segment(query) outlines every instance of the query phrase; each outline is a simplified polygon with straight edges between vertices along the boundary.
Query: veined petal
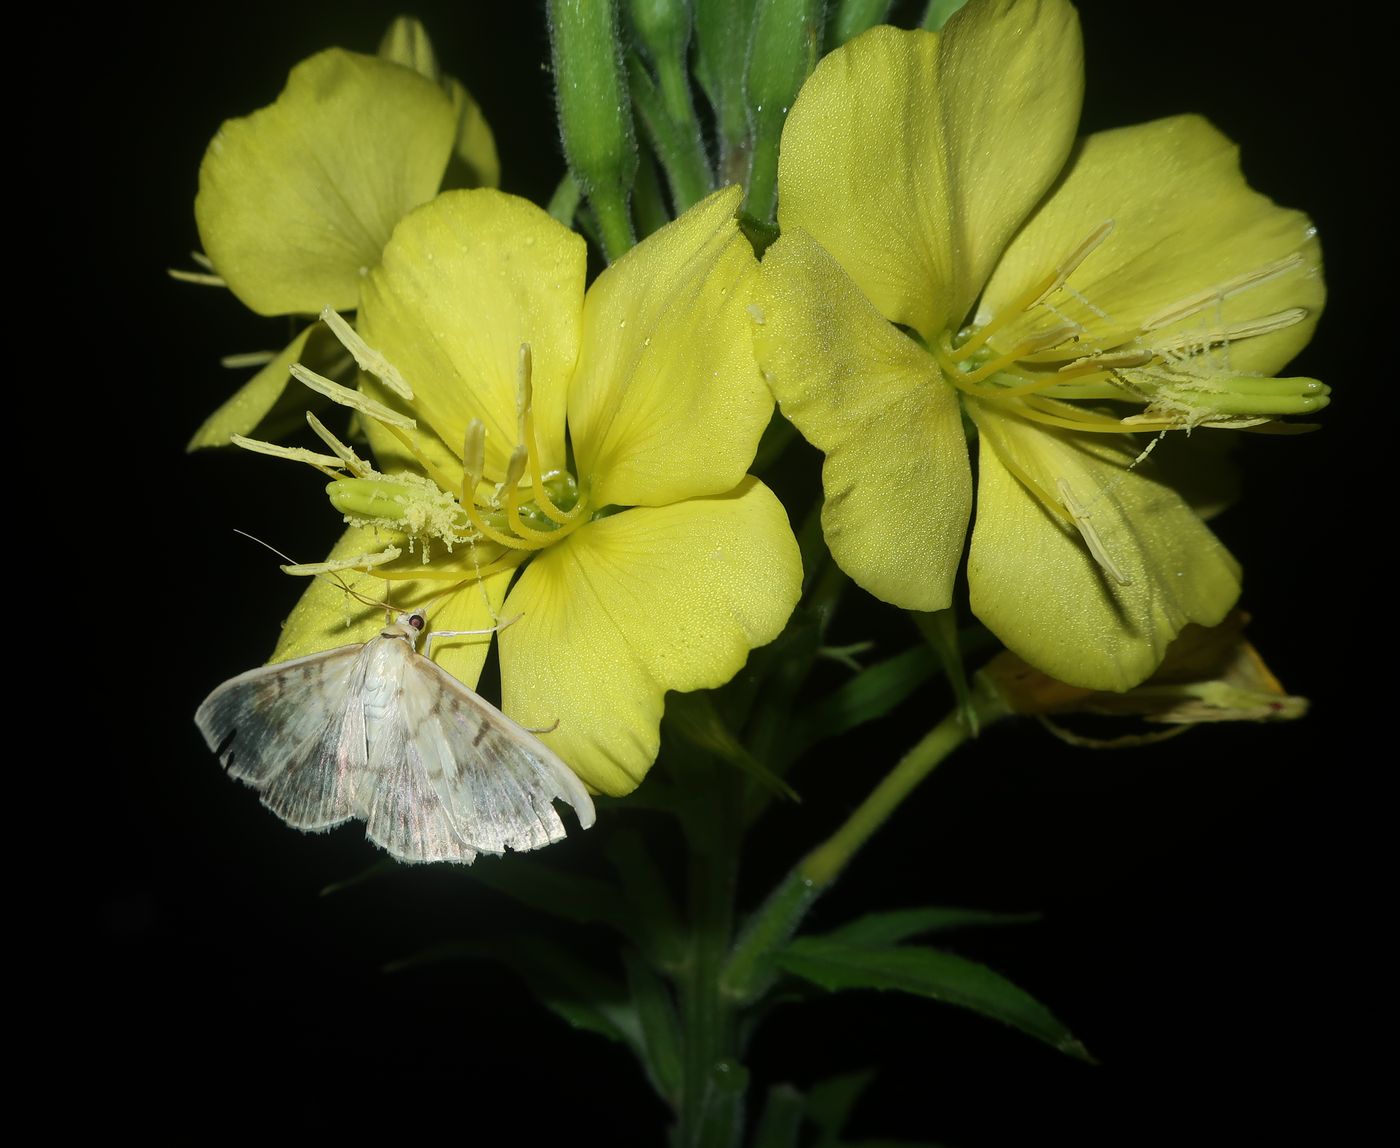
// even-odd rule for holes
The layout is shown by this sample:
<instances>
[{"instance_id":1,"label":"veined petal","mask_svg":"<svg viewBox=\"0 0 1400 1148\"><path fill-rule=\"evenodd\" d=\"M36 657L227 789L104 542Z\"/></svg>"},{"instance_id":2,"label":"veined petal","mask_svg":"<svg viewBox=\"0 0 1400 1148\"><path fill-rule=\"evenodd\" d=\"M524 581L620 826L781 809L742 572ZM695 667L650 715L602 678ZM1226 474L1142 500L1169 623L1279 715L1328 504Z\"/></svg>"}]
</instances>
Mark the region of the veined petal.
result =
<instances>
[{"instance_id":1,"label":"veined petal","mask_svg":"<svg viewBox=\"0 0 1400 1148\"><path fill-rule=\"evenodd\" d=\"M593 522L533 559L510 594L503 614L520 618L500 634L503 710L516 721L537 729L560 723L545 739L593 789L618 796L634 789L656 758L665 691L717 687L741 669L751 649L776 638L800 597L801 561L784 509L773 494L756 479L746 478L732 493L655 508L634 508Z\"/></svg>"},{"instance_id":2,"label":"veined petal","mask_svg":"<svg viewBox=\"0 0 1400 1148\"><path fill-rule=\"evenodd\" d=\"M1067 281L1072 291L1050 298L1055 308L1034 308L991 339L994 347L1012 348L1038 328L1078 321L1092 341L1097 330L1131 330L1150 325L1140 342L1148 347L1171 346L1180 354L1200 346L1221 374L1276 373L1309 341L1325 298L1319 242L1307 216L1281 207L1248 187L1238 165L1238 148L1200 116L1182 116L1088 136L1070 160L1064 179L1010 246L994 273L979 310L979 318L993 316L1105 222L1112 219L1114 229ZM1296 313L1294 322L1254 335L1242 335L1248 321Z\"/></svg>"},{"instance_id":3,"label":"veined petal","mask_svg":"<svg viewBox=\"0 0 1400 1148\"><path fill-rule=\"evenodd\" d=\"M943 379L932 356L884 320L832 258L803 231L789 230L768 250L760 266L758 304L764 320L754 332L755 351L783 412L812 444L824 452L822 526L834 559L857 583L881 599L909 609L936 610L949 606L971 507L971 475L956 393Z\"/></svg>"},{"instance_id":4,"label":"veined petal","mask_svg":"<svg viewBox=\"0 0 1400 1148\"><path fill-rule=\"evenodd\" d=\"M889 320L913 327L927 338L960 324L1010 238L1057 175L1074 139L1082 97L1082 51L1077 15L1065 0L987 0L964 7L938 34L877 26L824 58L802 88L785 125L779 164L779 221L783 229L802 226L836 257Z\"/></svg>"},{"instance_id":5,"label":"veined petal","mask_svg":"<svg viewBox=\"0 0 1400 1148\"><path fill-rule=\"evenodd\" d=\"M397 221L436 193L453 146L457 120L450 100L440 87L407 68L382 60L332 48L295 66L277 102L246 117L224 122L202 160L195 213L204 249L237 298L259 314L318 313L325 304L344 311L356 307L362 275L375 264Z\"/></svg>"},{"instance_id":6,"label":"veined petal","mask_svg":"<svg viewBox=\"0 0 1400 1148\"><path fill-rule=\"evenodd\" d=\"M358 327L366 341L390 360L413 389L412 415L426 423L460 457L468 421L479 417L485 425L487 474L499 481L518 436L517 385L521 344L531 345L534 419L543 469L563 466L566 388L577 357L584 291L586 253L585 242L528 201L489 189L447 191L403 220L385 249L381 264L365 282Z\"/></svg>"},{"instance_id":7,"label":"veined petal","mask_svg":"<svg viewBox=\"0 0 1400 1148\"><path fill-rule=\"evenodd\" d=\"M402 556L367 573L350 570L313 578L286 621L270 664L341 646L369 641L380 633L390 615L385 610L403 611L422 606L427 612L428 631L483 630L496 625L512 570L489 576L479 582L458 583L430 578L386 581L383 573L410 574L423 568L418 554L409 554L403 536L367 527L350 527L337 542L327 559L333 561L380 553L395 544L405 551ZM490 633L477 636L433 639L431 659L470 688L476 684L491 641ZM379 604L367 605L346 592L345 585Z\"/></svg>"},{"instance_id":8,"label":"veined petal","mask_svg":"<svg viewBox=\"0 0 1400 1148\"><path fill-rule=\"evenodd\" d=\"M287 347L261 369L204 421L187 446L188 450L228 445L233 434L249 435L273 408L286 389L291 377L289 372L292 364L302 360L305 347L314 327L307 327L300 332Z\"/></svg>"},{"instance_id":9,"label":"veined petal","mask_svg":"<svg viewBox=\"0 0 1400 1148\"><path fill-rule=\"evenodd\" d=\"M1217 625L1234 603L1241 587L1239 566L1188 505L1169 487L1152 480L1150 459L1128 471L1133 454L1101 435L1079 435L1038 426L971 399L967 406L980 431L978 501L968 565L972 610L1009 649L1054 678L1089 689L1126 690L1147 678L1159 665L1171 640L1190 622ZM1043 498L1067 511L1063 517L1046 506Z\"/></svg>"},{"instance_id":10,"label":"veined petal","mask_svg":"<svg viewBox=\"0 0 1400 1148\"><path fill-rule=\"evenodd\" d=\"M734 218L742 193L736 186L716 192L617 260L590 287L585 304L583 345L569 396L569 421L581 484L591 487L594 505L655 505L732 490L746 472L771 413L772 399L753 359L748 310L757 263Z\"/></svg>"}]
</instances>

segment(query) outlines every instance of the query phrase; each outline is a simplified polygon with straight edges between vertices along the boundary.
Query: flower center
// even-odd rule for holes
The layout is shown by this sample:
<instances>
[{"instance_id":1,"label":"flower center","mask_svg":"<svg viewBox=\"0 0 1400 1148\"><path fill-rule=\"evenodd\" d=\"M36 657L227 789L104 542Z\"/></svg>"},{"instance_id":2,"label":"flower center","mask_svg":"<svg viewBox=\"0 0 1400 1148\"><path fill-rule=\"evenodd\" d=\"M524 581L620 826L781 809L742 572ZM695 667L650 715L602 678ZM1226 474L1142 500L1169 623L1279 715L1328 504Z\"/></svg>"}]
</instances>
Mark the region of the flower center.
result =
<instances>
[{"instance_id":1,"label":"flower center","mask_svg":"<svg viewBox=\"0 0 1400 1148\"><path fill-rule=\"evenodd\" d=\"M433 542L444 544L450 553L465 545L465 561L438 563L433 570L397 571L375 570L379 578L476 580L523 563L531 554L567 537L591 517L590 501L571 473L564 469L542 470L533 414L532 359L530 344L520 345L517 374L517 442L510 455L502 482L492 482L486 478L486 431L482 421L474 417L466 428L460 480L442 470L415 441L416 421L356 390L335 383L296 363L291 373L307 386L374 423L397 440L423 471L381 474L309 413L307 422L334 454L325 456L302 448L288 448L235 436L235 442L249 449L310 464L333 479L326 490L333 505L354 525L384 526L406 535L426 567ZM322 316L360 365L401 398L411 400L414 393L392 365L371 347L339 316L328 309ZM399 548L391 547L382 555L368 555L354 561L358 567L378 566L398 556ZM321 573L321 567L298 568L297 573Z\"/></svg>"},{"instance_id":2,"label":"flower center","mask_svg":"<svg viewBox=\"0 0 1400 1148\"><path fill-rule=\"evenodd\" d=\"M1207 426L1253 426L1281 416L1314 412L1327 404L1328 387L1314 379L1269 377L1232 370L1229 349L1239 342L1292 326L1308 317L1303 307L1226 320L1225 303L1307 267L1299 253L1264 265L1174 301L1137 321L1123 322L1099 307L1071 284L1073 275L1113 233L1111 219L1098 226L1068 254L993 315L981 322L935 339L932 349L946 379L962 392L997 404L1014 405L1019 416L1050 425L1090 432L1161 431ZM1123 418L1104 403L1129 403L1146 409Z\"/></svg>"}]
</instances>

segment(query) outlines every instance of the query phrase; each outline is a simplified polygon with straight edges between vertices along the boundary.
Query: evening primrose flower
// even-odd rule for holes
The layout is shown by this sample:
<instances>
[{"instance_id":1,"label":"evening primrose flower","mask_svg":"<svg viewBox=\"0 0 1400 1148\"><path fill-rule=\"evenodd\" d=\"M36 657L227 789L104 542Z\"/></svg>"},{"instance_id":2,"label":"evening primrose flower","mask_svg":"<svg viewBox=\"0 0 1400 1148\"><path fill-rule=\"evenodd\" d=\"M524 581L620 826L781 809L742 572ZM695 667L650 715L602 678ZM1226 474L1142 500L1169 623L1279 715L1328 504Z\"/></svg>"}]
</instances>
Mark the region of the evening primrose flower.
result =
<instances>
[{"instance_id":1,"label":"evening primrose flower","mask_svg":"<svg viewBox=\"0 0 1400 1148\"><path fill-rule=\"evenodd\" d=\"M441 77L425 35L415 20L392 25L379 58L331 48L296 65L277 101L249 116L225 122L211 142L201 164L195 214L203 247L213 271L241 302L260 315L318 314L325 305L348 311L356 306L362 279L375 264L397 221L438 192L452 161L461 180L494 185L499 174L494 144L477 107L457 81ZM340 352L332 342L313 343L310 324L202 425L189 447L227 444L232 434L250 432L273 410L285 387L291 362L315 360L324 371Z\"/></svg>"},{"instance_id":2,"label":"evening primrose flower","mask_svg":"<svg viewBox=\"0 0 1400 1148\"><path fill-rule=\"evenodd\" d=\"M1078 17L1065 0L972 0L939 34L877 27L823 59L797 98L783 133L779 172L779 239L763 260L755 346L784 414L825 454L823 526L834 558L857 582L883 600L918 611L948 607L973 501L966 434L978 439L977 507L967 563L972 609L1005 645L1045 672L1085 689L1127 689L1150 675L1183 625L1219 623L1239 595L1239 567L1183 499L1161 480L1150 456L1156 437L1203 427L1247 427L1325 406L1327 389L1315 380L1271 378L1308 341L1324 299L1319 247L1309 221L1247 188L1231 143L1200 118L1178 117L1074 140L1083 85Z\"/></svg>"},{"instance_id":3,"label":"evening primrose flower","mask_svg":"<svg viewBox=\"0 0 1400 1148\"><path fill-rule=\"evenodd\" d=\"M363 288L357 333L342 328L357 358L381 379L352 391L298 367L298 378L358 412L377 462L363 460L314 421L332 454L244 442L258 449L311 462L334 475L328 495L352 526L328 561L303 572L367 570L358 588L385 577L397 608L426 601L435 631L489 628L498 617L502 709L515 720L537 730L594 790L620 795L636 787L656 756L665 693L722 685L742 666L750 649L776 638L800 595L800 558L784 509L767 487L745 473L772 411L772 398L752 357L749 312L757 261L734 220L741 193L735 188L716 193L613 263L585 293L585 243L527 201L489 190L446 192L402 221ZM274 661L368 637L382 627L382 611L355 607L332 581L317 580L287 623ZM457 638L434 643L434 660L469 685L479 677L487 643Z\"/></svg>"}]
</instances>

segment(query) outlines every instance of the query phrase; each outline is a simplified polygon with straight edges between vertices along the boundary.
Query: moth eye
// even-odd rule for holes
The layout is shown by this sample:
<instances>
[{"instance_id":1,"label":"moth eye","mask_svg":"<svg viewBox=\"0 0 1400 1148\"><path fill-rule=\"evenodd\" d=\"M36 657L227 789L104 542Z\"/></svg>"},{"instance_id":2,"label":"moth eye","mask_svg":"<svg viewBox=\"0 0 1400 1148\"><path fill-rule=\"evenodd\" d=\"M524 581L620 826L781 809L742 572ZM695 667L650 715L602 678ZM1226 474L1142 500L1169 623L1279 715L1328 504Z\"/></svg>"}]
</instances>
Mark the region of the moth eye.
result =
<instances>
[{"instance_id":1,"label":"moth eye","mask_svg":"<svg viewBox=\"0 0 1400 1148\"><path fill-rule=\"evenodd\" d=\"M411 615L408 620L408 624L413 628L420 631L423 629L425 622L423 615L415 613Z\"/></svg>"}]
</instances>

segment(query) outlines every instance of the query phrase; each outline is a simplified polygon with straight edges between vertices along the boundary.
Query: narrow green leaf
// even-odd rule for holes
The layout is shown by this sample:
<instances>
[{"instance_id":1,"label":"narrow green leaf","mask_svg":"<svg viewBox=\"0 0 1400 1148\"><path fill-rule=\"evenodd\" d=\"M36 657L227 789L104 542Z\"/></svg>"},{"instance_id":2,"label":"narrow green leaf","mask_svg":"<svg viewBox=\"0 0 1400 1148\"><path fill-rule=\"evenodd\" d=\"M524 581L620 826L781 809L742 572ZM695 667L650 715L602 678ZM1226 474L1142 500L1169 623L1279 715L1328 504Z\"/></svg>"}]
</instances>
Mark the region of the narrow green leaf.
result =
<instances>
[{"instance_id":1,"label":"narrow green leaf","mask_svg":"<svg viewBox=\"0 0 1400 1148\"><path fill-rule=\"evenodd\" d=\"M674 693L668 696L666 703L665 720L672 729L696 746L735 766L759 782L771 792L798 801L797 793L742 745L723 721L708 691Z\"/></svg>"},{"instance_id":2,"label":"narrow green leaf","mask_svg":"<svg viewBox=\"0 0 1400 1148\"><path fill-rule=\"evenodd\" d=\"M836 1145L859 1098L875 1077L877 1071L872 1068L828 1078L815 1084L809 1089L806 1099L807 1118L821 1132L816 1148L825 1148Z\"/></svg>"},{"instance_id":3,"label":"narrow green leaf","mask_svg":"<svg viewBox=\"0 0 1400 1148\"><path fill-rule=\"evenodd\" d=\"M604 850L618 876L631 919L637 922L639 932L638 943L653 963L668 973L680 968L687 955L679 912L663 875L647 850L640 834L629 830L619 830L606 839Z\"/></svg>"},{"instance_id":4,"label":"narrow green leaf","mask_svg":"<svg viewBox=\"0 0 1400 1148\"><path fill-rule=\"evenodd\" d=\"M357 887L404 868L401 864L392 860L385 859L374 863L353 876L327 884L318 892L321 897L333 896Z\"/></svg>"},{"instance_id":5,"label":"narrow green leaf","mask_svg":"<svg viewBox=\"0 0 1400 1148\"><path fill-rule=\"evenodd\" d=\"M804 1112L804 1098L801 1092L789 1084L778 1084L769 1089L766 1100L752 1143L752 1148L796 1148Z\"/></svg>"},{"instance_id":6,"label":"narrow green leaf","mask_svg":"<svg viewBox=\"0 0 1400 1148\"><path fill-rule=\"evenodd\" d=\"M910 612L925 640L938 656L956 698L960 714L971 733L975 736L978 732L977 717L960 644L955 609L950 608L935 612Z\"/></svg>"},{"instance_id":7,"label":"narrow green leaf","mask_svg":"<svg viewBox=\"0 0 1400 1148\"><path fill-rule=\"evenodd\" d=\"M658 1095L672 1105L677 1104L680 1098L682 1074L682 1039L674 1001L666 984L637 953L629 949L624 955L628 986L640 1025L645 1062Z\"/></svg>"},{"instance_id":8,"label":"narrow green leaf","mask_svg":"<svg viewBox=\"0 0 1400 1148\"><path fill-rule=\"evenodd\" d=\"M628 933L632 924L624 904L616 889L602 881L570 872L546 863L512 855L509 864L477 864L468 871L473 879L524 904L560 918L580 923L605 923Z\"/></svg>"},{"instance_id":9,"label":"narrow green leaf","mask_svg":"<svg viewBox=\"0 0 1400 1148\"><path fill-rule=\"evenodd\" d=\"M799 937L790 942L777 958L779 966L830 991L846 989L892 989L955 1004L997 1020L1034 1037L1071 1056L1094 1063L1086 1049L1043 1005L1004 977L975 962L938 950L916 947L872 947L817 937Z\"/></svg>"},{"instance_id":10,"label":"narrow green leaf","mask_svg":"<svg viewBox=\"0 0 1400 1148\"><path fill-rule=\"evenodd\" d=\"M867 914L825 934L826 939L851 944L883 946L896 943L917 935L974 927L1034 923L1042 918L1039 913L1004 913L981 910L944 907L927 907Z\"/></svg>"},{"instance_id":11,"label":"narrow green leaf","mask_svg":"<svg viewBox=\"0 0 1400 1148\"><path fill-rule=\"evenodd\" d=\"M792 756L798 756L810 746L882 717L910 696L940 671L940 662L935 653L926 646L917 646L896 656L868 666L809 710L792 724L789 735Z\"/></svg>"},{"instance_id":12,"label":"narrow green leaf","mask_svg":"<svg viewBox=\"0 0 1400 1148\"><path fill-rule=\"evenodd\" d=\"M539 1001L573 1027L587 1030L629 1046L645 1063L645 1048L640 1021L623 985L574 958L568 950L554 942L531 936L509 936L482 940L460 940L439 944L385 965L384 971L391 974L458 960L492 960L505 965L521 977Z\"/></svg>"}]
</instances>

